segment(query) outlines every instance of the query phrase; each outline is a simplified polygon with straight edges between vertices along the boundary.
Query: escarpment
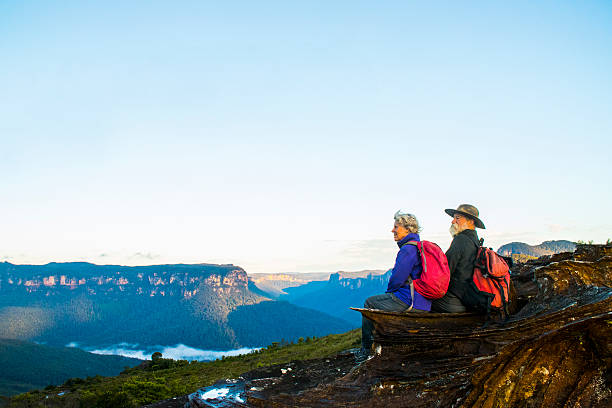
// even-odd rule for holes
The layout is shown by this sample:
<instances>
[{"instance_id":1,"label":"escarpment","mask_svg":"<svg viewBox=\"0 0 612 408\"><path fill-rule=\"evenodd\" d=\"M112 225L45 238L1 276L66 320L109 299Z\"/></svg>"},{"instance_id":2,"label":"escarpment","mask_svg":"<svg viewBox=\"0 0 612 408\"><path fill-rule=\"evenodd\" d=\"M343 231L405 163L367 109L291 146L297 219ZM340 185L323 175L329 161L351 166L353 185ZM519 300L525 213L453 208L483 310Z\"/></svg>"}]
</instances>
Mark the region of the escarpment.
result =
<instances>
[{"instance_id":1,"label":"escarpment","mask_svg":"<svg viewBox=\"0 0 612 408\"><path fill-rule=\"evenodd\" d=\"M232 264L184 264L139 266L97 265L85 263L53 263L45 265L16 265L0 262L0 337L39 342L57 346L76 344L83 348L100 349L122 343L137 344L141 347L181 344L202 349L226 350L244 347L256 347L282 339L296 339L311 335L322 335L349 330L350 324L328 315L282 302L273 301L251 283L245 270Z\"/></svg>"},{"instance_id":2,"label":"escarpment","mask_svg":"<svg viewBox=\"0 0 612 408\"><path fill-rule=\"evenodd\" d=\"M242 268L232 265L194 264L140 266L132 267L112 265L98 265L86 263L52 263L44 265L15 265L5 262L0 264L0 290L4 296L24 296L45 298L60 296L73 296L81 294L92 296L112 296L119 292L128 295L156 297L162 296L190 298L197 294L202 285L211 288L220 296L236 290L246 289L248 285L248 276Z\"/></svg>"},{"instance_id":3,"label":"escarpment","mask_svg":"<svg viewBox=\"0 0 612 408\"><path fill-rule=\"evenodd\" d=\"M360 310L362 314L374 321L376 355L347 372L346 355L330 360L332 367L326 368L315 360L307 382L299 380L308 364L271 375L269 371L264 382L254 373L248 373L234 382L233 398L208 400L192 395L191 406L314 407L359 407L382 406L409 407L612 407L612 245L578 245L575 252L547 256L513 267L512 278L515 288L515 311L508 319L485 322L484 317L467 314L405 314Z\"/></svg>"}]
</instances>

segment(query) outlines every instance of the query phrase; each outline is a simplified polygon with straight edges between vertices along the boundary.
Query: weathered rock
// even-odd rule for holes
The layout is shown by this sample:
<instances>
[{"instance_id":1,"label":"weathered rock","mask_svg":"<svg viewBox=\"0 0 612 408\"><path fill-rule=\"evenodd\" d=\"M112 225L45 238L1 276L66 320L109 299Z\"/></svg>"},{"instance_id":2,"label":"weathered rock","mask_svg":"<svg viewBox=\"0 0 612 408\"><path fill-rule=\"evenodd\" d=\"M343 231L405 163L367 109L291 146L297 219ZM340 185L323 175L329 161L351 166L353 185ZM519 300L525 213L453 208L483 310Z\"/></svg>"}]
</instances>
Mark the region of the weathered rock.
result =
<instances>
[{"instance_id":1,"label":"weathered rock","mask_svg":"<svg viewBox=\"0 0 612 408\"><path fill-rule=\"evenodd\" d=\"M514 267L512 277L516 290L516 303L521 307L506 321L493 321L486 324L483 317L469 314L404 314L365 310L359 311L375 323L375 356L344 375L330 375L338 362L315 369L318 363L300 362L291 375L310 379L292 385L281 376L264 379L252 373L243 381L245 406L286 407L300 406L317 407L359 407L363 406L424 407L606 407L612 406L612 251L611 245L579 245L573 254L559 254L545 257ZM343 363L352 362L351 355L345 355Z\"/></svg>"},{"instance_id":2,"label":"weathered rock","mask_svg":"<svg viewBox=\"0 0 612 408\"><path fill-rule=\"evenodd\" d=\"M197 408L244 407L264 407L275 406L270 401L276 397L291 399L303 391L312 389L322 384L327 384L347 374L354 367L354 356L350 351L328 358L299 361L259 368L244 374L237 379L224 379L209 387L203 388L188 396L189 402L188 407Z\"/></svg>"}]
</instances>

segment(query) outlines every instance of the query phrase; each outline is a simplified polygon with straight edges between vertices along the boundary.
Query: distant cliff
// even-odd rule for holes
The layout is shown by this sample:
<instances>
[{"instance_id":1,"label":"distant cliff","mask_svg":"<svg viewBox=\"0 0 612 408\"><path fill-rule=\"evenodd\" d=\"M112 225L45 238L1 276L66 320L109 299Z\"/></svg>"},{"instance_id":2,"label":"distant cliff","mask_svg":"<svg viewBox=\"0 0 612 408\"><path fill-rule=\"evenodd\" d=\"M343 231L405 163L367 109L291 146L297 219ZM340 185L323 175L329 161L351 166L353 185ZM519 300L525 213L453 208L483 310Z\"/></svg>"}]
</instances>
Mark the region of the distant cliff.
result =
<instances>
[{"instance_id":1,"label":"distant cliff","mask_svg":"<svg viewBox=\"0 0 612 408\"><path fill-rule=\"evenodd\" d=\"M328 280L330 273L316 273L258 273L249 275L249 280L259 288L270 296L276 298L282 294L286 294L285 289L290 287L294 287L303 285L313 281L319 281Z\"/></svg>"},{"instance_id":2,"label":"distant cliff","mask_svg":"<svg viewBox=\"0 0 612 408\"><path fill-rule=\"evenodd\" d=\"M285 289L286 295L281 295L278 300L285 300L296 305L317 310L348 321L355 327L360 326L361 322L361 316L348 308L363 306L364 300L370 296L386 292L390 272L380 273L383 271L374 271L363 277L355 277L350 273L340 272L331 274L328 281L314 281L301 286L288 288Z\"/></svg>"},{"instance_id":3,"label":"distant cliff","mask_svg":"<svg viewBox=\"0 0 612 408\"><path fill-rule=\"evenodd\" d=\"M255 284L258 288L275 298L288 293L284 289L301 286L316 281L328 281L332 273L317 272L305 273L295 273L259 273L249 275L249 280ZM380 275L386 272L381 270L364 270L360 271L349 272L341 271L334 273L344 278L366 278L370 275Z\"/></svg>"},{"instance_id":4,"label":"distant cliff","mask_svg":"<svg viewBox=\"0 0 612 408\"><path fill-rule=\"evenodd\" d=\"M346 330L349 326L346 322L283 302L273 302L249 282L246 272L236 265L185 264L132 267L83 263L53 263L45 265L18 265L0 263L0 337L41 341L56 345L78 342L87 345L109 345L123 342L153 345L187 344L194 347L216 350L267 344L284 338L288 340L311 335L322 335Z\"/></svg>"},{"instance_id":5,"label":"distant cliff","mask_svg":"<svg viewBox=\"0 0 612 408\"><path fill-rule=\"evenodd\" d=\"M520 242L514 242L501 246L497 251L500 255L509 256L520 254L536 258L545 255L550 255L563 252L573 252L576 248L576 243L565 240L555 240L553 241L546 241L538 245L530 245Z\"/></svg>"},{"instance_id":6,"label":"distant cliff","mask_svg":"<svg viewBox=\"0 0 612 408\"><path fill-rule=\"evenodd\" d=\"M180 264L130 267L110 265L97 265L89 263L51 263L44 265L15 265L5 262L0 264L0 290L5 295L15 293L34 293L45 296L52 296L64 293L68 290L73 294L106 295L121 292L127 295L162 296L179 296L188 299L196 295L202 282L219 294L228 294L231 288L246 288L248 281L246 272L241 268L230 264L226 265L199 264L193 265Z\"/></svg>"}]
</instances>

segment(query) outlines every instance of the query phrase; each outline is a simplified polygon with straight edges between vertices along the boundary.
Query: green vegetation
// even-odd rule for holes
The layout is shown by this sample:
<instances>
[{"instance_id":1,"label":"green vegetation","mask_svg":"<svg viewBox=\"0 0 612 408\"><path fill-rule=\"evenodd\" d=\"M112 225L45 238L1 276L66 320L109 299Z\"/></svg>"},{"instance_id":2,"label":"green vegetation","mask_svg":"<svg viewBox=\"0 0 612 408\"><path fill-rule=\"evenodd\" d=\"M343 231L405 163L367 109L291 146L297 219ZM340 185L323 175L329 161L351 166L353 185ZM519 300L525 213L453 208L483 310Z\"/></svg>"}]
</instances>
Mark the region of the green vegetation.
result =
<instances>
[{"instance_id":1,"label":"green vegetation","mask_svg":"<svg viewBox=\"0 0 612 408\"><path fill-rule=\"evenodd\" d=\"M524 263L528 261L534 259L538 259L536 258L538 257L524 254L512 254L511 257L513 262L516 263Z\"/></svg>"},{"instance_id":2,"label":"green vegetation","mask_svg":"<svg viewBox=\"0 0 612 408\"><path fill-rule=\"evenodd\" d=\"M79 349L62 347L53 347L17 340L0 338L0 395L10 396L46 386L50 384L59 385L71 377L85 377L97 374L104 375L118 375L124 368L140 364L140 360L127 358L119 356L107 356L88 353Z\"/></svg>"},{"instance_id":3,"label":"green vegetation","mask_svg":"<svg viewBox=\"0 0 612 408\"><path fill-rule=\"evenodd\" d=\"M284 341L274 343L260 350L246 355L224 358L210 362L190 362L183 360L164 359L159 353L154 353L153 359L137 367L127 369L116 377L105 377L97 376L84 379L70 379L60 386L49 386L43 390L30 392L13 397L8 403L8 407L20 408L51 407L109 407L118 408L137 407L157 401L191 393L202 387L209 386L219 379L236 377L243 373L259 367L285 363L295 360L303 360L327 357L336 354L341 351L356 347L360 344L360 330L354 330L346 333L316 338L301 339L295 344Z\"/></svg>"}]
</instances>

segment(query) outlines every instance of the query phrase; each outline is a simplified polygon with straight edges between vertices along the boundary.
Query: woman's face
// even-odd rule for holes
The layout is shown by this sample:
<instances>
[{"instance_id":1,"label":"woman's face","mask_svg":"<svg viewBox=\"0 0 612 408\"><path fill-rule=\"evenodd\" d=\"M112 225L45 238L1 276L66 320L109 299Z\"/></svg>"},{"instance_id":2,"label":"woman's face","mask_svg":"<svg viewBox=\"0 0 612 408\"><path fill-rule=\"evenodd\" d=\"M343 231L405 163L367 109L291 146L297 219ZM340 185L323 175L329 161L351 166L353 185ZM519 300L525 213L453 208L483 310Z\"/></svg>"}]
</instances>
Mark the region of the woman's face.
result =
<instances>
[{"instance_id":1,"label":"woman's face","mask_svg":"<svg viewBox=\"0 0 612 408\"><path fill-rule=\"evenodd\" d=\"M409 231L404 227L396 222L395 221L393 228L391 232L393 233L394 237L394 239L396 242L401 240L409 234Z\"/></svg>"}]
</instances>

